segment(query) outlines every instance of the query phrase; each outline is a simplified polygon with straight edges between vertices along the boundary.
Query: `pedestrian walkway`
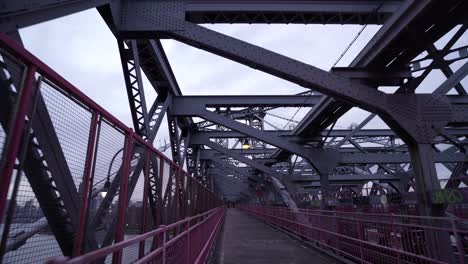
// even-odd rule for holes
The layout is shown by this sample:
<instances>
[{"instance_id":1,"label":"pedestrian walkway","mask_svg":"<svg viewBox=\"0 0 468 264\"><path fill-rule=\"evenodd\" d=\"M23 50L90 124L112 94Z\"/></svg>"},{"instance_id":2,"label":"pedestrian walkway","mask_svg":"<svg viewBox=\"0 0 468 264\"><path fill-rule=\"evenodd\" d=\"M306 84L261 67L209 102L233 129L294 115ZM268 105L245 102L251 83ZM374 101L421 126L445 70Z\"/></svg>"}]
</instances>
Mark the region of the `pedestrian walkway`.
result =
<instances>
[{"instance_id":1,"label":"pedestrian walkway","mask_svg":"<svg viewBox=\"0 0 468 264\"><path fill-rule=\"evenodd\" d=\"M218 243L214 258L214 263L225 264L243 263L270 264L281 263L290 264L315 263L313 264L338 263L336 260L315 251L304 246L299 242L293 239L286 234L252 217L237 209L227 209L223 232L218 239Z\"/></svg>"}]
</instances>

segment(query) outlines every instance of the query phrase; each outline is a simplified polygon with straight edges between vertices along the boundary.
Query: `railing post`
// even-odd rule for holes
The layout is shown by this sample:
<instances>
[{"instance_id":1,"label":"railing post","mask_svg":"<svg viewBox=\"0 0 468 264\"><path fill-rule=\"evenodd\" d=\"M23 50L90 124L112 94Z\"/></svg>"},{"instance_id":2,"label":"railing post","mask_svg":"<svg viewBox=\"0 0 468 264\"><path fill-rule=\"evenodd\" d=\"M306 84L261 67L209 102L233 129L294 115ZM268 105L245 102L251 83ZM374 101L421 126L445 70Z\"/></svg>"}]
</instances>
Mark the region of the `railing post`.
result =
<instances>
[{"instance_id":1,"label":"railing post","mask_svg":"<svg viewBox=\"0 0 468 264\"><path fill-rule=\"evenodd\" d=\"M397 232L395 224L395 218L393 214L391 214L391 218L392 220L391 224L392 224L393 239L395 246L401 247L400 246L400 244L398 240ZM398 247L397 254L397 263L401 263L400 247L399 249Z\"/></svg>"},{"instance_id":2,"label":"railing post","mask_svg":"<svg viewBox=\"0 0 468 264\"><path fill-rule=\"evenodd\" d=\"M364 257L362 245L363 244L362 242L363 240L361 234L361 226L360 222L356 217L356 215L354 215L353 218L356 222L356 227L357 237L359 241L359 245L361 261L364 262Z\"/></svg>"},{"instance_id":3,"label":"railing post","mask_svg":"<svg viewBox=\"0 0 468 264\"><path fill-rule=\"evenodd\" d=\"M190 249L190 218L186 218L187 220L186 225L185 229L186 228L187 245L186 252L187 252L186 257L186 263L188 264L192 263L191 262L190 256L191 258Z\"/></svg>"},{"instance_id":4,"label":"railing post","mask_svg":"<svg viewBox=\"0 0 468 264\"><path fill-rule=\"evenodd\" d=\"M464 264L465 263L464 258L465 260L465 252L463 246L463 244L457 230L457 226L456 221L458 221L454 218L451 218L451 221L453 233L456 241L458 254L459 258L459 262L460 264Z\"/></svg>"},{"instance_id":5,"label":"railing post","mask_svg":"<svg viewBox=\"0 0 468 264\"><path fill-rule=\"evenodd\" d=\"M124 151L122 161L122 173L120 177L119 202L118 207L117 226L116 224L115 242L117 243L123 240L124 236L125 220L125 213L127 205L127 193L128 181L130 169L130 165L132 157L133 147L133 134L131 131L127 131L125 141ZM122 249L113 254L113 264L120 264L122 259Z\"/></svg>"},{"instance_id":6,"label":"railing post","mask_svg":"<svg viewBox=\"0 0 468 264\"><path fill-rule=\"evenodd\" d=\"M157 228L163 223L163 219L162 219L164 207L163 194L163 181L164 165L164 161L162 157L159 157L160 165L159 163L158 185L157 210L157 214L156 221L157 219L156 228Z\"/></svg>"},{"instance_id":7,"label":"railing post","mask_svg":"<svg viewBox=\"0 0 468 264\"><path fill-rule=\"evenodd\" d=\"M146 232L147 218L148 197L149 181L150 166L151 162L150 160L151 158L151 151L148 149L146 149L145 154L145 167L143 176L144 176L143 198L143 206L142 211L143 209L142 215L143 219L142 220L141 234L143 234ZM139 258L142 258L144 255L146 241L141 241L139 247Z\"/></svg>"},{"instance_id":8,"label":"railing post","mask_svg":"<svg viewBox=\"0 0 468 264\"><path fill-rule=\"evenodd\" d=\"M175 166L176 171L175 175L176 179L175 198L174 196L175 204L175 218L174 222L178 222L180 217L181 203L180 205L181 200L180 193L181 177L180 173L181 169L176 167Z\"/></svg>"},{"instance_id":9,"label":"railing post","mask_svg":"<svg viewBox=\"0 0 468 264\"><path fill-rule=\"evenodd\" d=\"M160 226L163 228L163 232L162 249L162 264L165 264L166 262L166 230L167 230L166 226Z\"/></svg>"},{"instance_id":10,"label":"railing post","mask_svg":"<svg viewBox=\"0 0 468 264\"><path fill-rule=\"evenodd\" d=\"M38 68L34 65L29 65L27 70L26 77L17 102L17 111L8 133L6 146L4 151L5 159L4 164L0 164L2 165L0 177L0 221L2 220L6 205L6 202L9 188L12 174L15 164L16 159L18 154L23 134L22 132L25 124L25 117L29 107L33 92L35 74Z\"/></svg>"},{"instance_id":11,"label":"railing post","mask_svg":"<svg viewBox=\"0 0 468 264\"><path fill-rule=\"evenodd\" d=\"M97 138L97 129L99 122L99 113L93 113L92 118L89 137L88 142L88 147L86 156L85 167L83 178L83 186L81 204L79 224L78 229L77 236L75 241L75 245L74 256L79 256L81 253L81 247L85 233L85 229L86 219L88 208L89 195L91 183L91 176L93 169L93 165L95 157L96 144Z\"/></svg>"}]
</instances>

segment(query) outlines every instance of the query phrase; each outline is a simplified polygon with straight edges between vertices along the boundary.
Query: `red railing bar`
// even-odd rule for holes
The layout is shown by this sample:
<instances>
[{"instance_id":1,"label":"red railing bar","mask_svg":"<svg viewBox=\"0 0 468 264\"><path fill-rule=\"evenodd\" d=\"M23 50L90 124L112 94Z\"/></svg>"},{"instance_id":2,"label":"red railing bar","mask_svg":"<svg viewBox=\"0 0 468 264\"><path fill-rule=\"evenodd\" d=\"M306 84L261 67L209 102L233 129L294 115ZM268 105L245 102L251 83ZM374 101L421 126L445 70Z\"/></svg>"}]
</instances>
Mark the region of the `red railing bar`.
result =
<instances>
[{"instance_id":1,"label":"red railing bar","mask_svg":"<svg viewBox=\"0 0 468 264\"><path fill-rule=\"evenodd\" d=\"M215 227L211 233L209 238L207 242L202 249L195 262L193 263L201 263L201 261L205 262L206 258L206 253L207 255L208 251L212 246L216 233L217 234L221 221L222 223L223 216L221 215L218 220L215 226ZM219 211L216 213L220 213Z\"/></svg>"},{"instance_id":2,"label":"red railing bar","mask_svg":"<svg viewBox=\"0 0 468 264\"><path fill-rule=\"evenodd\" d=\"M20 91L20 97L16 104L17 104L17 111L15 114L14 122L11 124L7 138L7 144L5 150L5 163L1 169L0 180L0 222L2 220L6 205L6 201L13 171L20 146L23 135L23 130L25 123L25 117L28 111L33 92L35 75L37 68L34 64L29 64L27 69L26 78Z\"/></svg>"},{"instance_id":3,"label":"red railing bar","mask_svg":"<svg viewBox=\"0 0 468 264\"><path fill-rule=\"evenodd\" d=\"M358 215L365 216L386 217L390 217L388 216L406 218L427 219L446 220L448 220L452 219L450 217L430 216L407 215L388 213L390 214L382 213L371 213L355 212L337 211L333 211L335 213L339 214ZM331 211L316 209L299 209L300 212L307 212L307 213L311 212L330 213ZM279 208L271 206L264 206L264 208L268 208L276 210L291 211L293 211L291 209L287 208Z\"/></svg>"},{"instance_id":4,"label":"red railing bar","mask_svg":"<svg viewBox=\"0 0 468 264\"><path fill-rule=\"evenodd\" d=\"M79 256L81 252L81 247L83 239L85 235L84 233L88 206L88 201L91 182L90 182L95 153L96 139L97 129L99 121L99 115L93 112L92 119L90 129L90 133L88 143L87 154L85 162L84 180L84 186L82 194L80 214L79 224L78 229L77 235L75 243L75 247L74 256Z\"/></svg>"},{"instance_id":5,"label":"red railing bar","mask_svg":"<svg viewBox=\"0 0 468 264\"><path fill-rule=\"evenodd\" d=\"M197 226L199 226L203 223L209 220L216 215L223 209L221 208L217 208L212 210L208 211L210 212L214 212L212 214L202 221L198 223L193 228L188 231L185 231L173 238L168 241L165 241L164 247L162 248L166 248L171 245L175 243L179 240L186 235ZM144 263L148 261L157 255L158 255L159 252L153 251L152 252L146 255L142 258L135 262L135 264L138 263ZM195 218L188 218L179 222L178 225L180 225L190 220ZM172 228L168 226L166 228L165 226L165 231ZM200 218L204 216L206 213L205 213L196 218ZM176 226L171 226L174 227ZM217 229L212 229L215 230ZM209 242L208 240L207 243Z\"/></svg>"},{"instance_id":6,"label":"red railing bar","mask_svg":"<svg viewBox=\"0 0 468 264\"><path fill-rule=\"evenodd\" d=\"M125 222L125 216L127 205L127 190L130 171L130 164L132 159L133 147L133 138L131 133L127 133L125 142L124 151L122 159L123 168L122 173L120 176L120 182L119 197L117 222L115 236L115 242L119 242L123 240L124 236ZM114 252L113 259L113 263L117 264L121 263L122 251Z\"/></svg>"},{"instance_id":7,"label":"red railing bar","mask_svg":"<svg viewBox=\"0 0 468 264\"><path fill-rule=\"evenodd\" d=\"M245 208L244 210L248 211L256 215L263 215L259 216L269 222L268 218L271 218L291 223L322 232L327 233L331 235L352 240L356 242L366 244L369 246L376 247L384 250L393 251L393 252L403 254L408 256L417 258L435 263L445 264L445 262L440 261L429 258L421 255L417 255L409 252L403 251L398 250L371 243L371 242L361 240L348 236L337 233L320 228L312 226L310 226L284 218L280 218L280 217L263 212L251 210L252 209ZM293 233L298 233L289 227L284 227L282 228L290 229ZM323 242L316 241L321 244ZM278 225L273 222L273 224Z\"/></svg>"},{"instance_id":8,"label":"red railing bar","mask_svg":"<svg viewBox=\"0 0 468 264\"><path fill-rule=\"evenodd\" d=\"M150 163L151 163L150 159L151 157L149 152L145 152L145 166L143 175L144 177L143 199L143 217L142 222L141 233L143 234L146 232L147 220L148 195L149 183ZM144 255L144 251L145 243L146 242L142 241L139 246L139 258L140 258Z\"/></svg>"},{"instance_id":9,"label":"red railing bar","mask_svg":"<svg viewBox=\"0 0 468 264\"><path fill-rule=\"evenodd\" d=\"M206 212L199 215L193 216L180 221L178 223L174 223L169 226L164 226L141 235L136 236L132 238L126 239L107 247L96 250L72 259L64 259L61 257L51 260L50 264L51 263L64 263L69 264L88 263L94 260L102 258L110 254L123 249L126 247L139 243L149 238L160 234L178 225L184 224L186 222L195 219L204 217L205 215L209 215L207 218L200 222L201 223L208 220L212 217L218 212L223 210L222 206ZM157 248L151 254L158 251L161 247ZM170 241L176 238L176 237L170 240ZM144 257L146 258L149 254Z\"/></svg>"}]
</instances>

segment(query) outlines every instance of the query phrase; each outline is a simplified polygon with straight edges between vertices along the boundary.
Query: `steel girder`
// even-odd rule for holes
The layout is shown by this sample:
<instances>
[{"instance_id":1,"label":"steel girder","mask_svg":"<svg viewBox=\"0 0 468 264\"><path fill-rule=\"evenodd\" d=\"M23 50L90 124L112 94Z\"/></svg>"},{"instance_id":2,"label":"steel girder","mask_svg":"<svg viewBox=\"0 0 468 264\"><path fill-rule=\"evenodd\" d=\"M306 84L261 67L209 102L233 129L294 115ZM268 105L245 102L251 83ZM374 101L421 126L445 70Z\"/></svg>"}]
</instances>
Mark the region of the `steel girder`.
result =
<instances>
[{"instance_id":1,"label":"steel girder","mask_svg":"<svg viewBox=\"0 0 468 264\"><path fill-rule=\"evenodd\" d=\"M339 165L369 164L394 164L411 163L411 158L409 153L342 153L338 162ZM463 153L455 153L441 152L432 154L432 150L430 155L433 155L433 158L436 163L459 163L468 162L468 157ZM201 159L211 156L212 150L201 150ZM230 152L237 154L247 154L253 152L247 152L243 150L235 150L229 149ZM253 159L258 162L263 160L262 164L263 163L272 163L271 159ZM197 140L192 144L200 144L201 141ZM280 161L275 159L276 160L275 164Z\"/></svg>"},{"instance_id":2,"label":"steel girder","mask_svg":"<svg viewBox=\"0 0 468 264\"><path fill-rule=\"evenodd\" d=\"M172 101L172 104L174 109L174 113L178 114L180 110L183 113L189 111L191 107L198 107L203 106L204 108L227 107L235 108L238 107L249 107L253 106L258 107L268 107L272 106L279 107L311 107L317 104L322 96L320 95L309 96L295 95L260 95L258 96L246 95L244 96L175 96Z\"/></svg>"},{"instance_id":3,"label":"steel girder","mask_svg":"<svg viewBox=\"0 0 468 264\"><path fill-rule=\"evenodd\" d=\"M127 92L127 96L128 96L134 129L137 133L145 139L148 137L148 131L149 119L145 96L144 94L143 81L141 73L137 44L135 40L123 41L125 40L118 40L118 44Z\"/></svg>"},{"instance_id":4,"label":"steel girder","mask_svg":"<svg viewBox=\"0 0 468 264\"><path fill-rule=\"evenodd\" d=\"M382 137L389 137L398 138L396 133L389 129L362 129L354 131L354 133L352 129L336 129L332 130L324 130L314 137L303 136L295 135L291 135L291 130L262 130L262 133L268 134L272 137L281 137L287 139L291 139L295 141L310 141L318 141L321 137L325 137L327 136L336 138L341 137L348 137L352 132L352 137L361 137L365 138ZM201 134L205 135L210 138L242 138L246 136L239 132L235 131L223 130L225 131L217 130L209 130L205 131L198 131L193 134ZM439 136L442 137L446 135L454 137L462 137L468 134L468 129L462 127L458 128L452 127L444 129L444 133Z\"/></svg>"},{"instance_id":5,"label":"steel girder","mask_svg":"<svg viewBox=\"0 0 468 264\"><path fill-rule=\"evenodd\" d=\"M448 28L455 25L454 21L457 16L452 16L443 10L450 10L450 4L443 8L435 6L427 1L407 1L385 24L361 52L359 56L353 60L350 67L361 68L371 68L375 71L382 69L386 69L386 64L392 60L391 53L394 57L404 52L406 53L406 43L411 43L413 55L414 56L425 51L425 47L420 45L415 49L413 45L414 41L424 42L428 35L434 40L439 38L444 34L443 30L433 31L435 30L425 31L430 25L425 26L424 19L432 22L431 15L418 15L423 9L427 13L437 13L432 15L437 17L438 23L446 23ZM350 109L349 105L335 100L327 96L319 106L311 110L309 113L294 130L293 134L298 135L312 135L325 128ZM413 57L409 56L404 61L392 62L393 68L398 69L404 68ZM449 42L444 49L446 52L463 33L464 29L459 31ZM416 78L419 84L431 70L427 70L425 74L421 77ZM401 46L397 49L391 46ZM423 41L422 34L426 35ZM412 79L409 84L415 83ZM282 153L277 151L276 156ZM463 15L464 11L458 11ZM381 53L386 55L381 57ZM386 60L385 56L389 56ZM399 59L403 58L399 55Z\"/></svg>"},{"instance_id":6,"label":"steel girder","mask_svg":"<svg viewBox=\"0 0 468 264\"><path fill-rule=\"evenodd\" d=\"M387 1L383 2L375 1L314 1L309 0L292 2L283 0L261 1L228 1L212 0L206 1L192 0L185 3L185 11L187 20L196 23L266 23L270 24L275 23L291 23L310 24L314 23L323 24L360 24L364 23L373 24L381 24L397 10L401 4L401 1Z\"/></svg>"},{"instance_id":7,"label":"steel girder","mask_svg":"<svg viewBox=\"0 0 468 264\"><path fill-rule=\"evenodd\" d=\"M38 2L25 0L23 1L2 1L2 9L0 12L0 31L5 32L10 32L18 29L54 19L82 11L88 9L108 4L111 0L83 0L73 1L51 0L42 0Z\"/></svg>"}]
</instances>

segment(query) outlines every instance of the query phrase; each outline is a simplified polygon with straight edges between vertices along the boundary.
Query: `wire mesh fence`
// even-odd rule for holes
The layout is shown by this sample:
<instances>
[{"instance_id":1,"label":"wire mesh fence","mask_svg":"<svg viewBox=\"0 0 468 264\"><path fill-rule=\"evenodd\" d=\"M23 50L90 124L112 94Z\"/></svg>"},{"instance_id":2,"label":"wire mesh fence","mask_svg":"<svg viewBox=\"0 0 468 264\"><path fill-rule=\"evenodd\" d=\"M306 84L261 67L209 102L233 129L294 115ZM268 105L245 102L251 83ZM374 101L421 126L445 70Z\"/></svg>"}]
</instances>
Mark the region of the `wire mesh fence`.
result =
<instances>
[{"instance_id":1,"label":"wire mesh fence","mask_svg":"<svg viewBox=\"0 0 468 264\"><path fill-rule=\"evenodd\" d=\"M72 259L56 258L49 263L70 263L92 263L101 259L106 258L106 263L112 254L114 259L120 259L119 254L127 255L127 258L122 260L122 262L131 261L135 263L201 263L205 263L210 253L210 249L213 245L221 226L224 215L224 207L218 207L199 215L188 217L184 219L166 226L162 226L157 229L125 240L115 244L86 254ZM153 249L146 254L137 255L133 259L128 252L133 252L133 249L145 243L148 238L158 242L153 245Z\"/></svg>"},{"instance_id":2,"label":"wire mesh fence","mask_svg":"<svg viewBox=\"0 0 468 264\"><path fill-rule=\"evenodd\" d=\"M452 218L412 216L407 215L356 213L319 210L293 210L284 208L249 206L244 206L240 208L261 220L279 227L310 243L331 251L347 259L363 263L465 263L467 251L465 238L468 234L463 220Z\"/></svg>"}]
</instances>

